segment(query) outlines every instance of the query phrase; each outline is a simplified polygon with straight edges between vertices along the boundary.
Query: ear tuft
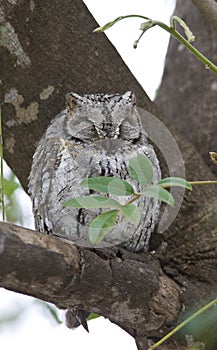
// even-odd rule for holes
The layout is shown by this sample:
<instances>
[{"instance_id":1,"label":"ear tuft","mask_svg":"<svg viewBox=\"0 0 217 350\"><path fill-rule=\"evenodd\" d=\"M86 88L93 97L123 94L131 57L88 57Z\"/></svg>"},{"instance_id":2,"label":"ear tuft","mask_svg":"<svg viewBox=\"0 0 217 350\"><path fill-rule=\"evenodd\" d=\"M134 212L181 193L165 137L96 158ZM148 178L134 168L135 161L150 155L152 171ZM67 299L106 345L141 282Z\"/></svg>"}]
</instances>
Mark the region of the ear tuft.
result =
<instances>
[{"instance_id":1,"label":"ear tuft","mask_svg":"<svg viewBox=\"0 0 217 350\"><path fill-rule=\"evenodd\" d=\"M66 95L66 105L68 112L72 112L77 106L81 103L82 97L79 95L75 93L71 92Z\"/></svg>"},{"instance_id":2,"label":"ear tuft","mask_svg":"<svg viewBox=\"0 0 217 350\"><path fill-rule=\"evenodd\" d=\"M131 91L128 91L122 95L122 97L125 101L126 99L126 103L129 103L133 105L136 105L136 98L135 94Z\"/></svg>"}]
</instances>

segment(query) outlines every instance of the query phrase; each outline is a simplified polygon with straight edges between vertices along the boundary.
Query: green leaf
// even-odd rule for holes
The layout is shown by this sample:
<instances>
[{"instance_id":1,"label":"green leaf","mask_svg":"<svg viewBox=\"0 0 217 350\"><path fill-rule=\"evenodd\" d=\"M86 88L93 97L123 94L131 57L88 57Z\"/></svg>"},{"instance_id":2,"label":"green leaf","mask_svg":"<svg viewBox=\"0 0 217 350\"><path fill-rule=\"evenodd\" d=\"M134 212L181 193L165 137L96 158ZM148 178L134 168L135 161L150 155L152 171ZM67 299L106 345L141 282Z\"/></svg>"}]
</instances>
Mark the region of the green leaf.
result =
<instances>
[{"instance_id":1,"label":"green leaf","mask_svg":"<svg viewBox=\"0 0 217 350\"><path fill-rule=\"evenodd\" d=\"M49 311L51 315L56 322L58 324L62 324L62 322L59 318L55 307L54 306L47 303L44 303L45 306Z\"/></svg>"},{"instance_id":2,"label":"green leaf","mask_svg":"<svg viewBox=\"0 0 217 350\"><path fill-rule=\"evenodd\" d=\"M88 316L87 321L95 319L100 317L101 316L95 313L92 313Z\"/></svg>"},{"instance_id":3,"label":"green leaf","mask_svg":"<svg viewBox=\"0 0 217 350\"><path fill-rule=\"evenodd\" d=\"M131 177L139 183L143 185L147 185L151 183L153 178L153 166L151 162L145 155L141 154L139 154L139 155L135 157L130 159L129 164L129 169Z\"/></svg>"},{"instance_id":4,"label":"green leaf","mask_svg":"<svg viewBox=\"0 0 217 350\"><path fill-rule=\"evenodd\" d=\"M157 185L152 185L154 186L150 186L141 191L141 194L145 195L145 196L154 198L166 203L172 206L174 205L174 199L172 195L169 192L163 188Z\"/></svg>"},{"instance_id":5,"label":"green leaf","mask_svg":"<svg viewBox=\"0 0 217 350\"><path fill-rule=\"evenodd\" d=\"M132 204L127 204L129 205L124 205L119 208L123 215L131 222L136 225L140 222L141 216L140 212L136 205Z\"/></svg>"},{"instance_id":6,"label":"green leaf","mask_svg":"<svg viewBox=\"0 0 217 350\"><path fill-rule=\"evenodd\" d=\"M5 195L10 197L14 192L16 189L20 187L20 184L14 181L15 180L10 180L4 179L3 182L3 190Z\"/></svg>"},{"instance_id":7,"label":"green leaf","mask_svg":"<svg viewBox=\"0 0 217 350\"><path fill-rule=\"evenodd\" d=\"M119 196L128 196L134 194L134 190L131 184L130 185L127 181L123 180L113 177L100 176L100 177L87 178L82 181L80 185L99 192L113 194Z\"/></svg>"},{"instance_id":8,"label":"green leaf","mask_svg":"<svg viewBox=\"0 0 217 350\"><path fill-rule=\"evenodd\" d=\"M89 228L89 237L90 241L92 244L96 244L100 242L109 230L114 226L115 222L116 219L119 212L118 210L113 210L101 214L96 217L96 218L91 221Z\"/></svg>"},{"instance_id":9,"label":"green leaf","mask_svg":"<svg viewBox=\"0 0 217 350\"><path fill-rule=\"evenodd\" d=\"M64 202L63 206L67 206L77 208L104 208L119 207L120 204L115 200L111 198L107 197L99 196L79 196L81 197L72 198Z\"/></svg>"},{"instance_id":10,"label":"green leaf","mask_svg":"<svg viewBox=\"0 0 217 350\"><path fill-rule=\"evenodd\" d=\"M165 178L159 181L158 184L159 185L164 188L176 186L183 187L189 190L192 190L192 187L190 183L184 179L183 178L175 177L168 177L170 178Z\"/></svg>"}]
</instances>

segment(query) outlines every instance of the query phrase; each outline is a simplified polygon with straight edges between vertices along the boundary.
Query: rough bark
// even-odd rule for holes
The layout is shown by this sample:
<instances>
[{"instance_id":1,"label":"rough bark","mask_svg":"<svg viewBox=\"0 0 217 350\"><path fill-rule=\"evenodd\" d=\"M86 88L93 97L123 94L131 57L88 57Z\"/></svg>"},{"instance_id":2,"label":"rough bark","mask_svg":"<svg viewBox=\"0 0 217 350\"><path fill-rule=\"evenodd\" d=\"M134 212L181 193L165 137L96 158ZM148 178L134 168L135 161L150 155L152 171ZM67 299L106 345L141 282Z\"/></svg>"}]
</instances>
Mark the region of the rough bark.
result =
<instances>
[{"instance_id":1,"label":"rough bark","mask_svg":"<svg viewBox=\"0 0 217 350\"><path fill-rule=\"evenodd\" d=\"M217 240L216 197L217 191L215 187L207 187L206 191L198 187L191 193L186 194L182 208L173 225L162 235L154 235L152 241L152 253L134 255L119 249L108 251L99 250L95 251L78 249L71 243L54 237L46 236L5 224L0 224L1 253L0 276L0 286L53 302L65 308L72 304L77 304L90 311L98 312L107 317L127 331L136 338L138 348L146 349L152 341L161 336L173 326L182 314L180 308L198 307L212 299L217 289ZM97 24L81 1L64 0L60 2L56 1L40 0L36 2L24 0L17 1L16 6L5 0L0 2L2 11L0 62L2 84L1 99L4 103L2 112L5 149L5 158L20 179L22 184L26 187L32 157L36 144L49 122L64 106L64 94L71 90L81 93L96 92L122 92L129 89L134 91L137 97L139 106L144 107L158 116L168 125L166 119L149 99L123 62L113 47L103 34L98 35L91 33ZM190 144L171 127L170 128L180 147L184 158L188 179L207 178L216 178L211 173L194 147ZM194 329L184 330L206 343L206 349L216 349L217 341L210 325L216 323L206 319L207 328L195 335ZM201 100L199 88L194 90L190 96L199 104ZM162 105L174 103L170 98L172 92L167 91L167 99L162 99ZM166 349L177 349L177 342L172 341L167 344ZM195 120L195 135L199 134L200 119ZM210 105L215 105L214 96L210 94ZM192 101L187 100L186 110L190 110ZM109 301L104 295L110 289ZM161 247L161 240L167 246L166 250ZM214 114L209 114L211 123ZM176 65L179 58L175 57ZM203 125L203 131L207 128Z\"/></svg>"},{"instance_id":2,"label":"rough bark","mask_svg":"<svg viewBox=\"0 0 217 350\"><path fill-rule=\"evenodd\" d=\"M86 310L90 310L106 317L127 331L136 339L138 344L144 341L148 347L152 343L152 339L156 339L169 330L175 323L180 314L183 301L185 304L186 286L191 289L201 288L202 284L198 281L183 276L181 285L176 283L162 271L154 252L146 254L134 254L118 247L106 250L96 250L80 249L69 241L19 227L11 224L1 223L0 228L0 249L1 255L0 276L1 286L14 291L26 294L51 302L64 309L74 306L78 306ZM168 349L174 349L174 341L172 346L167 344Z\"/></svg>"},{"instance_id":3,"label":"rough bark","mask_svg":"<svg viewBox=\"0 0 217 350\"><path fill-rule=\"evenodd\" d=\"M156 102L172 124L186 137L194 144L197 150L215 174L217 174L217 167L212 164L209 158L208 152L217 150L217 144L216 138L217 122L216 114L217 106L217 79L215 73L206 69L204 65L199 61L186 49L177 41L172 38L169 47L166 60L166 64L161 86L159 90ZM217 49L216 30L214 30L208 21L209 15L204 17L195 5L190 1L178 0L175 13L186 21L196 37L195 46L206 56L217 65ZM213 1L193 1L200 9L202 5L206 8L210 2L216 10L212 12L213 16L217 17L217 4Z\"/></svg>"},{"instance_id":4,"label":"rough bark","mask_svg":"<svg viewBox=\"0 0 217 350\"><path fill-rule=\"evenodd\" d=\"M1 251L1 264L0 275L1 285L6 288L30 295L54 303L60 308L66 309L71 306L78 305L86 310L90 310L108 317L134 336L147 334L151 337L158 335L161 325L166 328L176 320L180 312L181 304L179 299L180 287L163 273L157 260L150 254L139 255L130 253L124 250L116 248L107 250L96 250L78 249L72 242L54 237L45 235L13 225L2 223L0 227Z\"/></svg>"},{"instance_id":5,"label":"rough bark","mask_svg":"<svg viewBox=\"0 0 217 350\"><path fill-rule=\"evenodd\" d=\"M207 1L199 0L192 0L193 2L206 18L209 24L211 24L216 31L217 29L217 5L215 0L205 0Z\"/></svg>"}]
</instances>

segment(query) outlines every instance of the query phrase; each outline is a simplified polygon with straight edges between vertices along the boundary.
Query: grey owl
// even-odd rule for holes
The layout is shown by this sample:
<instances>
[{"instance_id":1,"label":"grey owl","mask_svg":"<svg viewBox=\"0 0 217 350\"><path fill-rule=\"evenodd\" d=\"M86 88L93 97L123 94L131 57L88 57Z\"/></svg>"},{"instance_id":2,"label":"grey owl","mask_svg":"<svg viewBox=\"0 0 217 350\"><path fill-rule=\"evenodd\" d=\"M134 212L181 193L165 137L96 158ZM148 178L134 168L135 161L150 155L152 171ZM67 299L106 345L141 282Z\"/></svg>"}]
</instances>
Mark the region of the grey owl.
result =
<instances>
[{"instance_id":1,"label":"grey owl","mask_svg":"<svg viewBox=\"0 0 217 350\"><path fill-rule=\"evenodd\" d=\"M90 195L94 192L79 186L82 179L89 177L102 176L115 176L126 180L132 183L138 192L140 186L131 180L128 169L129 160L139 154L145 154L153 164L154 172L153 184L160 180L161 174L158 160L152 146L148 142L146 133L142 125L135 101L135 96L131 91L124 94L95 94L79 96L75 93L70 93L66 96L67 108L63 111L52 121L37 147L33 160L29 183L29 190L33 203L33 209L35 218L36 228L40 231L69 239L81 246L91 247L88 237L88 225L102 211L98 209L79 209L67 207L63 207L63 203L70 198L85 195ZM149 240L158 218L159 210L159 204L157 200L141 196L136 203L141 212L141 221L136 227L125 219L120 218L118 225L107 235L103 243L98 247L120 244L128 250L136 252L143 250L148 250Z\"/></svg>"}]
</instances>

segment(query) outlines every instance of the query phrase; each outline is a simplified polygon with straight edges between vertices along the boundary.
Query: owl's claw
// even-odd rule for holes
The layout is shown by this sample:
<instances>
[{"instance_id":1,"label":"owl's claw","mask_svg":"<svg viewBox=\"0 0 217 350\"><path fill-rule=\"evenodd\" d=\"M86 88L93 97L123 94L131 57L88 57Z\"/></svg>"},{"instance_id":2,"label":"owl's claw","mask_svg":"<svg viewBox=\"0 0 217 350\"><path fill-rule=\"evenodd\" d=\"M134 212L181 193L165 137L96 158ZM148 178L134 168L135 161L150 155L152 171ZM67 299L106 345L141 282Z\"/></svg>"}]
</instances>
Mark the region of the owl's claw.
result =
<instances>
[{"instance_id":1,"label":"owl's claw","mask_svg":"<svg viewBox=\"0 0 217 350\"><path fill-rule=\"evenodd\" d=\"M89 315L90 314L83 310L78 310L79 312L79 319L80 323L88 333L89 331L88 325L87 321L87 318Z\"/></svg>"}]
</instances>

